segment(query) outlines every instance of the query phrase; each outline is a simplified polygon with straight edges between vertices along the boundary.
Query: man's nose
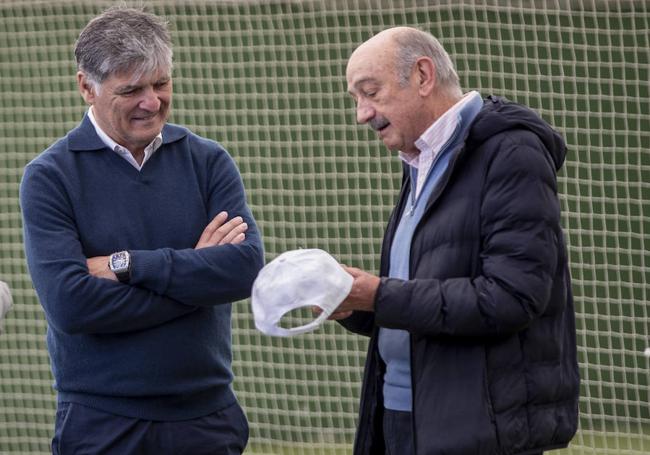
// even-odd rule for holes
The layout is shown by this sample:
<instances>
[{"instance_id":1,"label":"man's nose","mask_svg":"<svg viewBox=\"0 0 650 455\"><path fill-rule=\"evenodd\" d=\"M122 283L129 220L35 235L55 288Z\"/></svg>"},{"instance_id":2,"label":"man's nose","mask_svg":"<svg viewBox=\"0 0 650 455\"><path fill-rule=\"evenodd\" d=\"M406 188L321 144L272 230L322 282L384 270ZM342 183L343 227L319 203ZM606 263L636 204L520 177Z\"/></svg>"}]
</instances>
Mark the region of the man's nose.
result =
<instances>
[{"instance_id":1,"label":"man's nose","mask_svg":"<svg viewBox=\"0 0 650 455\"><path fill-rule=\"evenodd\" d=\"M364 124L371 120L375 115L375 111L373 107L366 103L361 102L356 106L356 111L357 123Z\"/></svg>"},{"instance_id":2,"label":"man's nose","mask_svg":"<svg viewBox=\"0 0 650 455\"><path fill-rule=\"evenodd\" d=\"M139 105L140 108L150 112L155 112L159 110L161 105L161 100L156 91L153 87L149 87L144 91L142 99Z\"/></svg>"}]
</instances>

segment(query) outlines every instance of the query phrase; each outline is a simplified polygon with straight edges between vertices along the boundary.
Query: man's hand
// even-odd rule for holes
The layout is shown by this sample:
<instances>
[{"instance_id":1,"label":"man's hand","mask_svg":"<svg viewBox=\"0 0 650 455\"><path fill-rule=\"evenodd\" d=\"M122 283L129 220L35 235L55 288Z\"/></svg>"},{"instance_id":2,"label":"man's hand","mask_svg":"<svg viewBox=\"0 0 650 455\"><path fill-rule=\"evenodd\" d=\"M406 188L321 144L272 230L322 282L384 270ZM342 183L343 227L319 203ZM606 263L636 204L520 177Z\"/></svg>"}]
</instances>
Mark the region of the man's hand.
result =
<instances>
[{"instance_id":1,"label":"man's hand","mask_svg":"<svg viewBox=\"0 0 650 455\"><path fill-rule=\"evenodd\" d=\"M245 240L245 232L249 226L243 221L242 217L238 216L226 222L228 216L227 212L223 211L216 215L214 219L207 225L194 249L196 249L227 244L239 244Z\"/></svg>"},{"instance_id":2,"label":"man's hand","mask_svg":"<svg viewBox=\"0 0 650 455\"><path fill-rule=\"evenodd\" d=\"M111 279L109 280L118 281L117 277L110 269L108 264L109 262L109 256L98 256L98 257L87 258L87 264L90 275L100 278Z\"/></svg>"},{"instance_id":3,"label":"man's hand","mask_svg":"<svg viewBox=\"0 0 650 455\"><path fill-rule=\"evenodd\" d=\"M381 281L379 277L357 268L351 267L343 266L346 271L354 278L352 289L346 298L337 309L337 311L374 311L374 303L377 290Z\"/></svg>"},{"instance_id":4,"label":"man's hand","mask_svg":"<svg viewBox=\"0 0 650 455\"><path fill-rule=\"evenodd\" d=\"M357 268L344 266L343 267L354 279L351 291L345 299L334 312L330 315L328 319L333 320L345 319L351 315L353 311L364 311L373 312L375 298L380 282L380 278L376 276Z\"/></svg>"}]
</instances>

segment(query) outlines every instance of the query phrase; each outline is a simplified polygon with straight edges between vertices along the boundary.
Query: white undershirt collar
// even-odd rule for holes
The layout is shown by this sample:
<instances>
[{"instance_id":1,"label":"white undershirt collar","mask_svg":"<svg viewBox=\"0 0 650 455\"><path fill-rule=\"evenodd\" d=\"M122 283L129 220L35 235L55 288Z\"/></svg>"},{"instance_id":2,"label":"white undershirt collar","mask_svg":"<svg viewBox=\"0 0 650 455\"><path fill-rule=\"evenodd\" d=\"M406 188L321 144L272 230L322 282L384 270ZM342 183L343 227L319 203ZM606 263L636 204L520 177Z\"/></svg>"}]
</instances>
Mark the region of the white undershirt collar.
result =
<instances>
[{"instance_id":1,"label":"white undershirt collar","mask_svg":"<svg viewBox=\"0 0 650 455\"><path fill-rule=\"evenodd\" d=\"M148 146L144 150L144 156L142 164L138 164L133 155L127 148L120 145L107 135L98 124L93 113L93 107L91 106L88 111L88 116L95 129L96 132L99 137L106 146L126 160L138 170L141 170L144 165L154 153L162 144L162 132L158 134Z\"/></svg>"},{"instance_id":2,"label":"white undershirt collar","mask_svg":"<svg viewBox=\"0 0 650 455\"><path fill-rule=\"evenodd\" d=\"M418 139L415 143L415 145L419 152L399 152L400 158L409 165L417 169L416 196L418 196L425 182L430 169L441 149L448 141L456 129L460 121L460 113L464 106L473 99L480 98L480 93L476 91L472 91L464 95L464 96L433 123Z\"/></svg>"}]
</instances>

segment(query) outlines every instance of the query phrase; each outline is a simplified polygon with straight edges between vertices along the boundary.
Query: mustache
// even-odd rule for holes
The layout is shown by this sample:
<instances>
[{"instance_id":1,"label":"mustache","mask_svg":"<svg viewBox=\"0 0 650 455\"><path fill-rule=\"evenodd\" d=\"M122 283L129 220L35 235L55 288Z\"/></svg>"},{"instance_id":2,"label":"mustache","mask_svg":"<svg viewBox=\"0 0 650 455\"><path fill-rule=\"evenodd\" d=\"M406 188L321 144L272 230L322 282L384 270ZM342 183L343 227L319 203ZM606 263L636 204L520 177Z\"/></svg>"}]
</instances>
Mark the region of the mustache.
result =
<instances>
[{"instance_id":1,"label":"mustache","mask_svg":"<svg viewBox=\"0 0 650 455\"><path fill-rule=\"evenodd\" d=\"M385 127L390 123L386 118L382 117L375 117L368 122L369 126L374 130L377 131Z\"/></svg>"}]
</instances>

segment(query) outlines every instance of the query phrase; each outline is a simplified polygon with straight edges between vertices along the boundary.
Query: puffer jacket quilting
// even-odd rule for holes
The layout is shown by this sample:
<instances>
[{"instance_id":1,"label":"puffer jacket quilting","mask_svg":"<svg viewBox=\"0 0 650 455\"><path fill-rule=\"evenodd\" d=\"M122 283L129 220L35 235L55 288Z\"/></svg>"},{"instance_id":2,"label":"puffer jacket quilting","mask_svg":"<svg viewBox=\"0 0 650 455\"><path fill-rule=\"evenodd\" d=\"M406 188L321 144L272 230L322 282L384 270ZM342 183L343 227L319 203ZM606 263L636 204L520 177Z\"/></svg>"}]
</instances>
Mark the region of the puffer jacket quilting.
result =
<instances>
[{"instance_id":1,"label":"puffer jacket quilting","mask_svg":"<svg viewBox=\"0 0 650 455\"><path fill-rule=\"evenodd\" d=\"M356 455L384 453L381 440L381 384L383 365L377 351L377 326L407 330L411 333L414 432L417 455L499 455L522 454L566 446L577 429L579 378L576 354L575 323L566 249L560 224L560 212L555 174L564 161L566 148L561 138L532 110L498 97L489 97L473 123L464 144L456 150L448 169L428 202L427 210L414 234L411 248L410 281L387 278L390 245L410 187L406 171L399 201L389 221L382 249L381 280L374 313L357 313L341 323L350 330L371 336L363 386L355 451Z\"/></svg>"}]
</instances>

